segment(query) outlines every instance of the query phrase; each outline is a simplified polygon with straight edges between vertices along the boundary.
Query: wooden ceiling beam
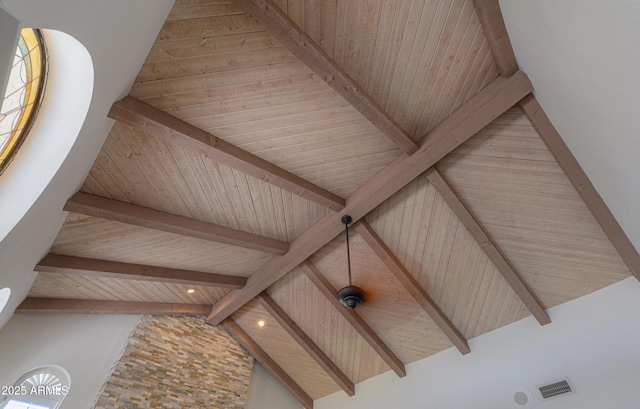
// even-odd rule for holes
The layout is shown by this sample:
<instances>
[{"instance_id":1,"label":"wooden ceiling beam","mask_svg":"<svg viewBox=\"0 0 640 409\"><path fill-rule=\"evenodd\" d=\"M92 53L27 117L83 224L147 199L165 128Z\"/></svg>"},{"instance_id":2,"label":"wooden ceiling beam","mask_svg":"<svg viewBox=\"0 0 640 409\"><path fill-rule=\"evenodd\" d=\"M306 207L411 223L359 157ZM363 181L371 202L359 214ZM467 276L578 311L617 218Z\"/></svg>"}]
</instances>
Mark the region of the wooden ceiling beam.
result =
<instances>
[{"instance_id":1,"label":"wooden ceiling beam","mask_svg":"<svg viewBox=\"0 0 640 409\"><path fill-rule=\"evenodd\" d=\"M374 252L394 275L403 286L425 311L442 331L463 355L471 352L466 340L444 313L440 309L402 264L370 226L363 219L354 226L356 230Z\"/></svg>"},{"instance_id":2,"label":"wooden ceiling beam","mask_svg":"<svg viewBox=\"0 0 640 409\"><path fill-rule=\"evenodd\" d=\"M535 97L531 95L523 99L519 104L530 121L584 202L587 207L601 227L622 259L635 277L640 281L640 255L595 188L555 128Z\"/></svg>"},{"instance_id":3,"label":"wooden ceiling beam","mask_svg":"<svg viewBox=\"0 0 640 409\"><path fill-rule=\"evenodd\" d=\"M307 260L300 266L306 275L333 306L353 327L400 378L406 376L406 369L402 362L358 313L354 310L349 309L342 305L337 298L337 291L326 278L317 268L314 264Z\"/></svg>"},{"instance_id":4,"label":"wooden ceiling beam","mask_svg":"<svg viewBox=\"0 0 640 409\"><path fill-rule=\"evenodd\" d=\"M510 263L500 252L496 246L456 194L435 167L431 167L427 172L428 179L445 201L476 242L509 284L525 305L542 326L551 322L551 321L544 308L537 299L531 290Z\"/></svg>"},{"instance_id":5,"label":"wooden ceiling beam","mask_svg":"<svg viewBox=\"0 0 640 409\"><path fill-rule=\"evenodd\" d=\"M421 148L410 156L403 154L363 185L348 198L346 208L339 214L329 213L300 235L290 246L289 252L282 256L274 256L251 275L243 289L232 291L215 304L207 319L208 323L216 325L263 291L316 252L343 231L344 226L341 222L341 215L350 215L354 222L363 217L436 163L450 152L521 100L534 89L525 74L520 71L509 78L500 77L473 97L422 138Z\"/></svg>"},{"instance_id":6,"label":"wooden ceiling beam","mask_svg":"<svg viewBox=\"0 0 640 409\"><path fill-rule=\"evenodd\" d=\"M199 153L211 159L312 201L336 211L343 209L345 205L344 199L255 155L241 149L213 135L133 97L128 96L113 104L108 116L113 119L131 126L148 134L159 138L170 144L177 144L190 151Z\"/></svg>"},{"instance_id":7,"label":"wooden ceiling beam","mask_svg":"<svg viewBox=\"0 0 640 409\"><path fill-rule=\"evenodd\" d=\"M503 76L510 76L517 72L519 68L507 31L500 8L498 0L472 0L489 46L491 50L499 72Z\"/></svg>"},{"instance_id":8,"label":"wooden ceiling beam","mask_svg":"<svg viewBox=\"0 0 640 409\"><path fill-rule=\"evenodd\" d=\"M355 388L353 383L337 366L311 339L279 305L266 292L262 292L257 298L258 301L267 311L281 326L325 371L349 396L354 396L355 392Z\"/></svg>"},{"instance_id":9,"label":"wooden ceiling beam","mask_svg":"<svg viewBox=\"0 0 640 409\"><path fill-rule=\"evenodd\" d=\"M35 270L44 273L61 273L95 277L126 279L167 283L174 283L198 286L210 286L232 288L242 288L246 283L246 278L226 275L179 269L127 263L55 254L51 253L46 256L36 265Z\"/></svg>"},{"instance_id":10,"label":"wooden ceiling beam","mask_svg":"<svg viewBox=\"0 0 640 409\"><path fill-rule=\"evenodd\" d=\"M68 200L64 207L66 211L157 230L216 242L276 254L285 254L289 247L289 243L197 220L131 204L84 193L78 192Z\"/></svg>"},{"instance_id":11,"label":"wooden ceiling beam","mask_svg":"<svg viewBox=\"0 0 640 409\"><path fill-rule=\"evenodd\" d=\"M84 314L119 314L142 315L200 315L205 314L210 310L211 306L206 304L187 304L144 302L97 300L63 299L59 298L26 298L18 307L15 312L18 313L61 313Z\"/></svg>"},{"instance_id":12,"label":"wooden ceiling beam","mask_svg":"<svg viewBox=\"0 0 640 409\"><path fill-rule=\"evenodd\" d=\"M309 395L272 359L265 350L261 348L257 342L238 324L231 318L227 318L221 324L230 334L236 338L241 345L277 380L302 404L304 408L309 409L313 408L313 401Z\"/></svg>"},{"instance_id":13,"label":"wooden ceiling beam","mask_svg":"<svg viewBox=\"0 0 640 409\"><path fill-rule=\"evenodd\" d=\"M395 122L393 118L374 100L341 68L301 29L271 0L235 0L237 4L254 20L258 23L270 34L279 41L301 61L321 78L386 136L395 143L405 152L411 154L417 150L418 146L411 136Z\"/></svg>"}]
</instances>

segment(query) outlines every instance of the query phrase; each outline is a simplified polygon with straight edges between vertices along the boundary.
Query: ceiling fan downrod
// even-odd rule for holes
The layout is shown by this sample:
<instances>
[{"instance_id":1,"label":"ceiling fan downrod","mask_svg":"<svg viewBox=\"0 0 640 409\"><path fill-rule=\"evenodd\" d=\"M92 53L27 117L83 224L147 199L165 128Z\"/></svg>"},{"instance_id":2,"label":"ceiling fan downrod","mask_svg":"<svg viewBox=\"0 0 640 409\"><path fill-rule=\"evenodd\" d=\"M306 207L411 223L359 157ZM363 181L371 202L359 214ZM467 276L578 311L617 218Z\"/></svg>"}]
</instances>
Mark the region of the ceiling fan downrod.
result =
<instances>
[{"instance_id":1,"label":"ceiling fan downrod","mask_svg":"<svg viewBox=\"0 0 640 409\"><path fill-rule=\"evenodd\" d=\"M348 226L352 221L352 217L348 215L344 215L341 219L342 223L345 224L345 229L347 249L347 257L348 273L349 285L339 290L337 294L338 299L343 305L349 309L354 309L365 300L364 291L358 287L352 285L349 240L349 231Z\"/></svg>"}]
</instances>

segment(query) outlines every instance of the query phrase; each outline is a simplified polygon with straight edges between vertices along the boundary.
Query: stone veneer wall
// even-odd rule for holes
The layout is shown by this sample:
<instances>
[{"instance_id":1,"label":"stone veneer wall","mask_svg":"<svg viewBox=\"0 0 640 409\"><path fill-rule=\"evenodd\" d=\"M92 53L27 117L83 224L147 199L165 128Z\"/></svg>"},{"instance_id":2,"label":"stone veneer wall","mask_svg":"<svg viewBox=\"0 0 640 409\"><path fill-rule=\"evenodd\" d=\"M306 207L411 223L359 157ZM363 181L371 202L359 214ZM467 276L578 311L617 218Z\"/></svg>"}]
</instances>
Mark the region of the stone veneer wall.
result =
<instances>
[{"instance_id":1,"label":"stone veneer wall","mask_svg":"<svg viewBox=\"0 0 640 409\"><path fill-rule=\"evenodd\" d=\"M243 409L246 401L253 359L225 330L205 323L203 317L143 316L132 334L121 358L114 368L95 404L94 409L139 409L154 408L173 409L194 408Z\"/></svg>"}]
</instances>

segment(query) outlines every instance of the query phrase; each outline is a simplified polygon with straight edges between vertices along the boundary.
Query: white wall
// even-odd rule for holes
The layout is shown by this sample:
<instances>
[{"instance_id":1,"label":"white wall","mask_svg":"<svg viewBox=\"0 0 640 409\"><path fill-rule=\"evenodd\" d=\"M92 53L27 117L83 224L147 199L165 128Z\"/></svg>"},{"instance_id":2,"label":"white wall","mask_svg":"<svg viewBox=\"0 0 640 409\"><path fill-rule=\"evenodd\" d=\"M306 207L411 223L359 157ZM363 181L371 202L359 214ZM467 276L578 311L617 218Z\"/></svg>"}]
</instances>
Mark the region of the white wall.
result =
<instances>
[{"instance_id":1,"label":"white wall","mask_svg":"<svg viewBox=\"0 0 640 409\"><path fill-rule=\"evenodd\" d=\"M12 385L23 374L36 367L46 365L60 365L68 371L71 379L71 388L61 407L63 409L82 409L91 407L113 366L119 359L131 333L139 320L139 316L111 315L61 315L29 314L27 315L15 315L0 333L0 385Z\"/></svg>"},{"instance_id":2,"label":"white wall","mask_svg":"<svg viewBox=\"0 0 640 409\"><path fill-rule=\"evenodd\" d=\"M26 296L35 277L34 266L47 253L65 217L62 208L67 199L80 188L113 123L107 116L108 110L115 101L127 94L172 5L173 0L120 0L98 1L72 0L0 0L0 6L19 21L21 26L45 28L65 33L80 43L90 57L94 73L92 89L86 90L92 99L85 119L79 111L81 129L75 129L45 126L38 121L46 116L44 106L32 131L11 164L0 179L0 258L2 265L0 272L0 288L11 287L12 295L4 311L0 313L0 329L9 320L14 310ZM77 61L57 55L51 57L59 62L72 65ZM68 74L73 82L76 78L67 65L55 74ZM68 103L56 103L55 106L68 112L75 108ZM58 81L48 83L49 91L54 91ZM54 92L45 92L45 99L53 97Z\"/></svg>"},{"instance_id":3,"label":"white wall","mask_svg":"<svg viewBox=\"0 0 640 409\"><path fill-rule=\"evenodd\" d=\"M12 57L15 53L18 40L19 26L19 21L10 14L1 8L0 9L0 96L5 96L6 86L13 61Z\"/></svg>"},{"instance_id":4,"label":"white wall","mask_svg":"<svg viewBox=\"0 0 640 409\"><path fill-rule=\"evenodd\" d=\"M400 406L404 409L431 408L515 409L527 407L515 404L513 394L522 387L531 392L535 408L546 409L574 408L587 409L637 408L640 401L640 316L640 284L634 277L592 294L549 310L552 323L542 327L531 317L470 341L471 353L465 356L452 349L407 366L407 376L401 379L390 372L356 385L356 395L350 398L341 392L315 401L314 408L385 409ZM567 376L578 393L542 402L536 391L537 386L557 380Z\"/></svg>"},{"instance_id":5,"label":"white wall","mask_svg":"<svg viewBox=\"0 0 640 409\"><path fill-rule=\"evenodd\" d=\"M245 409L299 409L303 407L291 394L256 361L253 367Z\"/></svg>"}]
</instances>

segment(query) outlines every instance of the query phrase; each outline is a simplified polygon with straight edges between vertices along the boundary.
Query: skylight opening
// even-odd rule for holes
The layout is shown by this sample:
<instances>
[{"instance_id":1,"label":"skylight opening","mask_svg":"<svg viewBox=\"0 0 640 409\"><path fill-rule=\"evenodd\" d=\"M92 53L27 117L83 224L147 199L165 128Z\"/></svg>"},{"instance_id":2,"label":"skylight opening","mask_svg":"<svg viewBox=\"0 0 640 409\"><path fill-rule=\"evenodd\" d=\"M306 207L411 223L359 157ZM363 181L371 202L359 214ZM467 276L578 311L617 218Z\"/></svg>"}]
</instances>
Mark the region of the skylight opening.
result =
<instances>
[{"instance_id":1,"label":"skylight opening","mask_svg":"<svg viewBox=\"0 0 640 409\"><path fill-rule=\"evenodd\" d=\"M46 75L46 54L43 40L39 31L31 28L25 28L21 32L5 93L0 110L0 175L4 171L15 155L26 136L35 118L42 96Z\"/></svg>"}]
</instances>

